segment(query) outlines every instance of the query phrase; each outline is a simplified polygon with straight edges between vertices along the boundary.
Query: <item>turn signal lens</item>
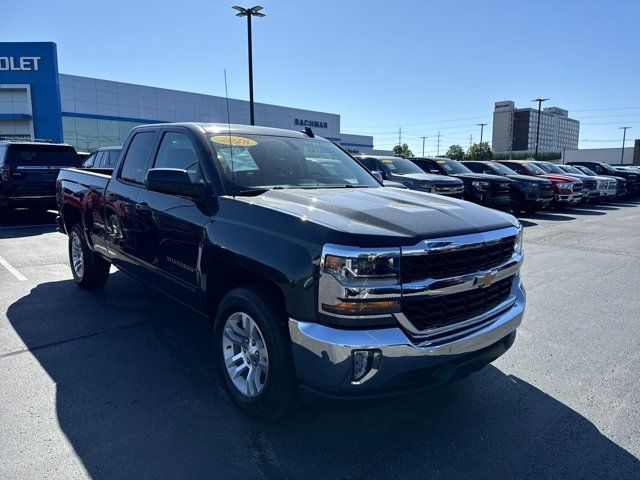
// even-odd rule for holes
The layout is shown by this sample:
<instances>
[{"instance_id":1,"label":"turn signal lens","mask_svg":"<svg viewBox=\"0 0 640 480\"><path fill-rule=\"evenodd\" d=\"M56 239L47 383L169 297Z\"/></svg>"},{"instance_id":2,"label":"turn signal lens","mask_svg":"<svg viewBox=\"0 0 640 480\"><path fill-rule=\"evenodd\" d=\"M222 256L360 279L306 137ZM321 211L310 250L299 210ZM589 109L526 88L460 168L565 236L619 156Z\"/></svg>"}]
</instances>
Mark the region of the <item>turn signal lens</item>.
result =
<instances>
[{"instance_id":1,"label":"turn signal lens","mask_svg":"<svg viewBox=\"0 0 640 480\"><path fill-rule=\"evenodd\" d=\"M400 313L400 302L397 300L379 300L377 301L358 302L350 301L342 301L335 305L322 304L323 310L330 313L348 315L368 315L375 314Z\"/></svg>"}]
</instances>

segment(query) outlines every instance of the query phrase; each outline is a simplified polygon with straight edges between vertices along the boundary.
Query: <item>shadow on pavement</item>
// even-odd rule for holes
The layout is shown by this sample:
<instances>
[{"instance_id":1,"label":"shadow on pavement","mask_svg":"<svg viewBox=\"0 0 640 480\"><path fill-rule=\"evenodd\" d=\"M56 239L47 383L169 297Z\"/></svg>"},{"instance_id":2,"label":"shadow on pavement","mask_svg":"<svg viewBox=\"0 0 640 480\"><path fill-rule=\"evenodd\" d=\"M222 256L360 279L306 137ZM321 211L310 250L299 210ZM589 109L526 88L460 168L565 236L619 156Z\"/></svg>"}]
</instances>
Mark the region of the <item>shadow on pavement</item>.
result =
<instances>
[{"instance_id":1,"label":"shadow on pavement","mask_svg":"<svg viewBox=\"0 0 640 480\"><path fill-rule=\"evenodd\" d=\"M569 221L577 219L571 216L560 213L556 213L555 211L550 211L548 212L538 212L534 214L527 214L522 217L524 218L534 220L561 221ZM560 211L564 213L564 210Z\"/></svg>"},{"instance_id":2,"label":"shadow on pavement","mask_svg":"<svg viewBox=\"0 0 640 480\"><path fill-rule=\"evenodd\" d=\"M56 408L59 425L92 478L323 478L640 478L640 461L601 434L591 422L569 407L526 382L490 366L463 382L376 406L328 412L308 407L274 423L255 423L238 414L222 392L214 376L209 325L187 309L118 272L112 275L105 289L95 294L80 291L70 280L41 284L8 308L7 317L29 350L8 355L33 355L56 385ZM45 456L33 462L53 462Z\"/></svg>"},{"instance_id":3,"label":"shadow on pavement","mask_svg":"<svg viewBox=\"0 0 640 480\"><path fill-rule=\"evenodd\" d=\"M596 210L592 209L591 209L590 205L589 207L578 208L574 208L566 211L572 215L585 216L600 216L605 215L608 213L601 211Z\"/></svg>"},{"instance_id":4,"label":"shadow on pavement","mask_svg":"<svg viewBox=\"0 0 640 480\"><path fill-rule=\"evenodd\" d=\"M55 231L56 227L55 223L56 211L52 210L47 211L39 210L18 209L2 212L0 214L0 238L16 238L39 235L45 233Z\"/></svg>"}]
</instances>

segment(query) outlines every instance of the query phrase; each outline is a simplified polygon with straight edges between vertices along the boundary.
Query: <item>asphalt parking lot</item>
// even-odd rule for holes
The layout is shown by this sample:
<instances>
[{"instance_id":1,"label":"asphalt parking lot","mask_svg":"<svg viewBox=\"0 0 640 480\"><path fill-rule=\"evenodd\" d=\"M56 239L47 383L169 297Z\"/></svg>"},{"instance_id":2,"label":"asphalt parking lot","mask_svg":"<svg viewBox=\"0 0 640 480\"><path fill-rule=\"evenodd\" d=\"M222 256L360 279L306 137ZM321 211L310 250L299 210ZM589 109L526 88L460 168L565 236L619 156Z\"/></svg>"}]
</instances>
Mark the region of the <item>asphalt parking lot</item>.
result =
<instances>
[{"instance_id":1,"label":"asphalt parking lot","mask_svg":"<svg viewBox=\"0 0 640 480\"><path fill-rule=\"evenodd\" d=\"M250 478L593 478L640 479L640 200L536 214L524 218L526 259L522 274L528 290L527 313L514 346L505 356L462 382L387 403L356 408L305 407L289 417L270 423L251 422L239 414L226 398L213 373L209 325L187 309L118 272L113 272L105 289L96 295L78 290L73 283L67 262L66 237L54 231L52 213L33 218L19 212L0 223L0 478Z\"/></svg>"}]
</instances>

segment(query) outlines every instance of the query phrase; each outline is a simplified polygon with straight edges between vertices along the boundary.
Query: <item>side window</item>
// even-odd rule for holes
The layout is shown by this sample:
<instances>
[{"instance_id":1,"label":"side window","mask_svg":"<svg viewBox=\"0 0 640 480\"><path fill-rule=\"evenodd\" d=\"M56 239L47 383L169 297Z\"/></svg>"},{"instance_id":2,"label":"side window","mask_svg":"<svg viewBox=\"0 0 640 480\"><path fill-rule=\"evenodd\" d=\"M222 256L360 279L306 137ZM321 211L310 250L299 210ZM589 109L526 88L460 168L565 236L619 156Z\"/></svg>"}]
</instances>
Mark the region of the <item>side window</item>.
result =
<instances>
[{"instance_id":1,"label":"side window","mask_svg":"<svg viewBox=\"0 0 640 480\"><path fill-rule=\"evenodd\" d=\"M101 168L102 166L103 159L106 154L106 152L102 151L98 151L96 154L95 160L93 164L94 167L97 168Z\"/></svg>"},{"instance_id":2,"label":"side window","mask_svg":"<svg viewBox=\"0 0 640 480\"><path fill-rule=\"evenodd\" d=\"M488 169L489 168L481 164L477 164L472 162L466 162L463 164L473 172L478 173L482 173L482 172L484 168Z\"/></svg>"},{"instance_id":3,"label":"side window","mask_svg":"<svg viewBox=\"0 0 640 480\"><path fill-rule=\"evenodd\" d=\"M91 167L95 164L94 163L96 156L96 152L95 152L91 154L84 160L83 165L83 167Z\"/></svg>"},{"instance_id":4,"label":"side window","mask_svg":"<svg viewBox=\"0 0 640 480\"><path fill-rule=\"evenodd\" d=\"M108 153L108 160L107 157L103 158L104 167L107 168L115 168L121 152L121 150L117 149L119 150L109 150Z\"/></svg>"},{"instance_id":5,"label":"side window","mask_svg":"<svg viewBox=\"0 0 640 480\"><path fill-rule=\"evenodd\" d=\"M5 151L6 153L7 147L5 146L0 146L0 165L1 167L4 163Z\"/></svg>"},{"instance_id":6,"label":"side window","mask_svg":"<svg viewBox=\"0 0 640 480\"><path fill-rule=\"evenodd\" d=\"M143 183L146 172L146 162L155 136L155 132L144 132L136 133L131 142L127 151L119 177L124 180L140 184Z\"/></svg>"},{"instance_id":7,"label":"side window","mask_svg":"<svg viewBox=\"0 0 640 480\"><path fill-rule=\"evenodd\" d=\"M379 166L375 160L370 158L366 158L362 160L362 162L368 170L373 171L380 171L380 167Z\"/></svg>"},{"instance_id":8,"label":"side window","mask_svg":"<svg viewBox=\"0 0 640 480\"><path fill-rule=\"evenodd\" d=\"M194 144L188 136L184 134L176 132L166 132L163 137L154 164L154 168L173 168L185 170L189 173L192 181L202 181L202 174L200 168L198 157Z\"/></svg>"},{"instance_id":9,"label":"side window","mask_svg":"<svg viewBox=\"0 0 640 480\"><path fill-rule=\"evenodd\" d=\"M527 173L524 167L520 164L506 164L506 166L512 169L517 173L522 174L527 174Z\"/></svg>"}]
</instances>

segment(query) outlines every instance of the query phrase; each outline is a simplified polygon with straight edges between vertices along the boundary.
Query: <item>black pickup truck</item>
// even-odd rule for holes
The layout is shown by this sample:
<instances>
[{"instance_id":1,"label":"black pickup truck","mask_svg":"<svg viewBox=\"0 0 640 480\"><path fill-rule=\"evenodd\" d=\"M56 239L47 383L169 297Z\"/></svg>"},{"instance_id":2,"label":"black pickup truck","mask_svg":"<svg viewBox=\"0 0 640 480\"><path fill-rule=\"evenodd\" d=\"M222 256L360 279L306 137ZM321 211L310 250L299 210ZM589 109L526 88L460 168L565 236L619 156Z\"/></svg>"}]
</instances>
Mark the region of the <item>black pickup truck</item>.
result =
<instances>
[{"instance_id":1,"label":"black pickup truck","mask_svg":"<svg viewBox=\"0 0 640 480\"><path fill-rule=\"evenodd\" d=\"M463 199L488 207L505 210L510 210L513 206L513 199L511 193L511 180L503 176L475 173L458 161L446 158L434 157L410 157L409 159L421 168L424 172L450 176L462 180L464 184Z\"/></svg>"},{"instance_id":2,"label":"black pickup truck","mask_svg":"<svg viewBox=\"0 0 640 480\"><path fill-rule=\"evenodd\" d=\"M512 344L524 312L525 296L519 273L522 260L522 228L513 216L451 198L415 191L386 188L353 157L308 129L302 132L250 126L188 123L139 126L132 130L112 175L77 169L61 170L57 184L58 228L69 236L69 253L72 276L79 287L93 291L107 283L110 265L146 282L213 321L213 340L220 379L231 399L246 413L271 419L291 409L300 389L335 397L358 398L392 394L432 386L468 375L502 355Z\"/></svg>"}]
</instances>

